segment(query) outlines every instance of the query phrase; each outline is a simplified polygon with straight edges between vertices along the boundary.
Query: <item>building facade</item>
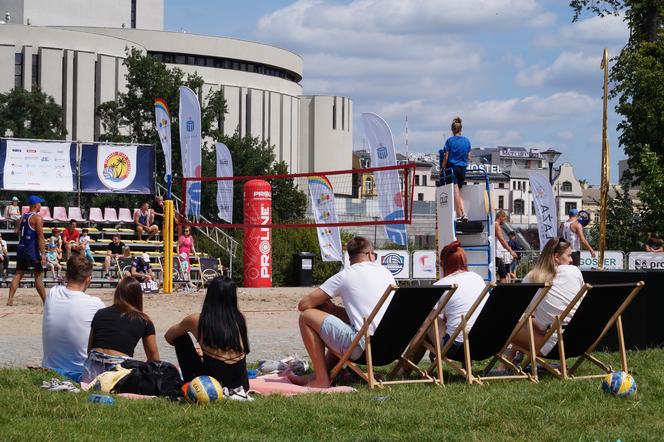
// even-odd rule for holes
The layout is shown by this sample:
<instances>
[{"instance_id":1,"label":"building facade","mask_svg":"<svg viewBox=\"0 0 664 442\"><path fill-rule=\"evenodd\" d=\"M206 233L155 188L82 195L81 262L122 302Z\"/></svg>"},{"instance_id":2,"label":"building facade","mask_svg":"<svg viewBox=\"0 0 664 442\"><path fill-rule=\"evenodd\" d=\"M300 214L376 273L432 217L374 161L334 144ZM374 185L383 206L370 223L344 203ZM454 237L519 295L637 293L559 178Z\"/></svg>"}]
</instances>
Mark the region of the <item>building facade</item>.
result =
<instances>
[{"instance_id":1,"label":"building facade","mask_svg":"<svg viewBox=\"0 0 664 442\"><path fill-rule=\"evenodd\" d=\"M303 67L302 58L287 50L264 44L228 38L163 31L163 0L136 1L132 0L70 0L55 2L44 0L0 0L0 9L8 11L9 23L0 26L0 92L7 92L17 85L29 90L34 86L41 89L63 107L63 118L69 139L80 141L96 141L103 132L99 119L95 117L95 109L99 104L117 99L117 94L126 90L126 68L123 64L127 48L136 48L171 67L177 67L186 73L197 73L205 81L199 97L203 100L211 90L222 90L228 105L223 130L228 136L236 132L265 140L274 147L276 159L286 161L292 173L351 168L352 134L352 101L346 97L304 96L301 84Z\"/></svg>"}]
</instances>

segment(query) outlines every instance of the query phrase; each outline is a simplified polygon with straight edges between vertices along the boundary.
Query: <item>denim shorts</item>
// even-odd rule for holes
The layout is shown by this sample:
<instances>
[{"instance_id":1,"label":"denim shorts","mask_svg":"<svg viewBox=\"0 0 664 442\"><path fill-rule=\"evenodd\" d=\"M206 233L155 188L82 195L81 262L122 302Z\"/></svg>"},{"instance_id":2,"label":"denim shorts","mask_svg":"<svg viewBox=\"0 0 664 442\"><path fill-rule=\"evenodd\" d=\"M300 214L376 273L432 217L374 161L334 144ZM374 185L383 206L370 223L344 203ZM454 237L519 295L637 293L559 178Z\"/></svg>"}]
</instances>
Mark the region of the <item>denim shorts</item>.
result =
<instances>
[{"instance_id":1,"label":"denim shorts","mask_svg":"<svg viewBox=\"0 0 664 442\"><path fill-rule=\"evenodd\" d=\"M358 332L350 325L333 315L328 315L322 322L320 330L320 336L326 346L342 356L351 345ZM356 360L361 357L364 351L364 337L359 341L359 345L351 352L350 360Z\"/></svg>"},{"instance_id":2,"label":"denim shorts","mask_svg":"<svg viewBox=\"0 0 664 442\"><path fill-rule=\"evenodd\" d=\"M89 354L84 364L83 374L80 382L90 383L100 374L111 370L118 364L120 364L126 360L132 359L130 357L120 356L113 356L92 350Z\"/></svg>"}]
</instances>

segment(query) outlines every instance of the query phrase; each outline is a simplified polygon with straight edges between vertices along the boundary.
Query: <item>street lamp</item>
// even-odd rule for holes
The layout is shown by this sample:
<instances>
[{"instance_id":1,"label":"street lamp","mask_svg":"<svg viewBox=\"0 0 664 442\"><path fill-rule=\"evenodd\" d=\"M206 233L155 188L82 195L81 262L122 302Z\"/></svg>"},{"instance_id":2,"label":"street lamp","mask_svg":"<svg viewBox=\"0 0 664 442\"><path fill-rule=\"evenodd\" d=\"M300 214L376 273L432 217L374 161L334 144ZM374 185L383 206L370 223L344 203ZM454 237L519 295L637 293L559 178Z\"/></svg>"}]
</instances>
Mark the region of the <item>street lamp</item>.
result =
<instances>
[{"instance_id":1,"label":"street lamp","mask_svg":"<svg viewBox=\"0 0 664 442\"><path fill-rule=\"evenodd\" d=\"M541 152L541 154L548 163L549 167L549 180L552 185L553 179L553 166L560 156L561 152L556 151L555 149L550 148L545 151Z\"/></svg>"}]
</instances>

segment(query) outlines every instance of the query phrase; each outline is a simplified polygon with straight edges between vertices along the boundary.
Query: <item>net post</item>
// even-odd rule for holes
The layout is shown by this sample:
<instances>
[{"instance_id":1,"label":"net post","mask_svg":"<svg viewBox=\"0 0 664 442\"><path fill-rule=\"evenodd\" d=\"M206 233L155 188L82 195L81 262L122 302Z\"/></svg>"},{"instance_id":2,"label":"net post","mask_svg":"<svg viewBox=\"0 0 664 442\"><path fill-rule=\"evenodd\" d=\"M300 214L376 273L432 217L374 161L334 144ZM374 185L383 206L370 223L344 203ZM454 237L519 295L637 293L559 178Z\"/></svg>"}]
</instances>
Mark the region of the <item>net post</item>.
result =
<instances>
[{"instance_id":1,"label":"net post","mask_svg":"<svg viewBox=\"0 0 664 442\"><path fill-rule=\"evenodd\" d=\"M163 254L164 258L164 262L162 267L163 279L163 290L164 294L168 294L172 293L173 273L173 221L174 217L173 200L166 200L164 203L164 227L163 238L164 250Z\"/></svg>"}]
</instances>

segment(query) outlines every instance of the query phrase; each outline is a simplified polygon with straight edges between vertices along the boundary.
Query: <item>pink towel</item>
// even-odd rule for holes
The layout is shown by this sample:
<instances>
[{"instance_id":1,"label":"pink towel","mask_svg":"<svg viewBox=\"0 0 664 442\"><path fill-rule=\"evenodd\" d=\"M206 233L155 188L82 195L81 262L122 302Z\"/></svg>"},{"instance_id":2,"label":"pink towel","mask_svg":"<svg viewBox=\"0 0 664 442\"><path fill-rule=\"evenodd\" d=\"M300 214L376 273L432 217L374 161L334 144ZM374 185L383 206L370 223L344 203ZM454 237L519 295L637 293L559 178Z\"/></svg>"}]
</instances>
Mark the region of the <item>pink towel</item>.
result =
<instances>
[{"instance_id":1,"label":"pink towel","mask_svg":"<svg viewBox=\"0 0 664 442\"><path fill-rule=\"evenodd\" d=\"M311 393L347 393L356 391L353 387L344 386L325 388L314 388L301 386L291 383L285 374L270 374L268 375L260 376L255 379L249 380L251 390L263 395L279 394L288 396Z\"/></svg>"}]
</instances>

